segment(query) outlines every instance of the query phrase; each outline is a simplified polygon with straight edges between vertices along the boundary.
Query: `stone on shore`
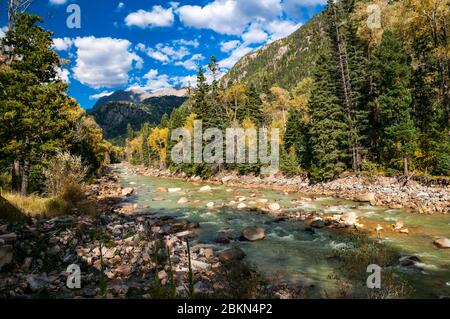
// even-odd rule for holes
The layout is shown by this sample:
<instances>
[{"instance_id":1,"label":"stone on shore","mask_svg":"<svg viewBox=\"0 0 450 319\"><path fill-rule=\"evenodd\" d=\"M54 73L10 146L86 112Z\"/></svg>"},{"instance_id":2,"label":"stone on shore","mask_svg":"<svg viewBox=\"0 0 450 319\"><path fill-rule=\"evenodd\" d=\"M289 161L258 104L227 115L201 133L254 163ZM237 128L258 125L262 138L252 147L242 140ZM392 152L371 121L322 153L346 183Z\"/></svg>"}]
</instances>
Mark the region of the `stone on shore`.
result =
<instances>
[{"instance_id":1,"label":"stone on shore","mask_svg":"<svg viewBox=\"0 0 450 319\"><path fill-rule=\"evenodd\" d=\"M364 193L362 194L358 194L354 196L354 200L360 202L368 202L372 205L376 204L375 203L375 194L373 193Z\"/></svg>"},{"instance_id":2,"label":"stone on shore","mask_svg":"<svg viewBox=\"0 0 450 319\"><path fill-rule=\"evenodd\" d=\"M131 196L134 192L134 189L130 187L128 187L123 189L122 188L121 194L122 196L127 197Z\"/></svg>"},{"instance_id":3,"label":"stone on shore","mask_svg":"<svg viewBox=\"0 0 450 319\"><path fill-rule=\"evenodd\" d=\"M269 210L273 211L277 211L281 210L281 208L280 204L276 203L272 203L268 205Z\"/></svg>"},{"instance_id":4,"label":"stone on shore","mask_svg":"<svg viewBox=\"0 0 450 319\"><path fill-rule=\"evenodd\" d=\"M239 209L243 209L247 208L247 205L244 203L239 203L237 207Z\"/></svg>"},{"instance_id":5,"label":"stone on shore","mask_svg":"<svg viewBox=\"0 0 450 319\"><path fill-rule=\"evenodd\" d=\"M218 253L218 257L221 262L238 261L244 259L246 255L245 254L241 249L237 247L234 247L220 252Z\"/></svg>"},{"instance_id":6,"label":"stone on shore","mask_svg":"<svg viewBox=\"0 0 450 319\"><path fill-rule=\"evenodd\" d=\"M10 264L12 262L13 254L13 249L11 245L0 246L0 270L6 265Z\"/></svg>"},{"instance_id":7,"label":"stone on shore","mask_svg":"<svg viewBox=\"0 0 450 319\"><path fill-rule=\"evenodd\" d=\"M436 240L435 239L434 244L435 246L442 249L446 249L450 248L450 239L446 238L441 238Z\"/></svg>"},{"instance_id":8,"label":"stone on shore","mask_svg":"<svg viewBox=\"0 0 450 319\"><path fill-rule=\"evenodd\" d=\"M263 240L265 237L265 230L264 228L248 227L244 229L243 229L241 233L241 238L242 238L249 241L254 241Z\"/></svg>"}]
</instances>

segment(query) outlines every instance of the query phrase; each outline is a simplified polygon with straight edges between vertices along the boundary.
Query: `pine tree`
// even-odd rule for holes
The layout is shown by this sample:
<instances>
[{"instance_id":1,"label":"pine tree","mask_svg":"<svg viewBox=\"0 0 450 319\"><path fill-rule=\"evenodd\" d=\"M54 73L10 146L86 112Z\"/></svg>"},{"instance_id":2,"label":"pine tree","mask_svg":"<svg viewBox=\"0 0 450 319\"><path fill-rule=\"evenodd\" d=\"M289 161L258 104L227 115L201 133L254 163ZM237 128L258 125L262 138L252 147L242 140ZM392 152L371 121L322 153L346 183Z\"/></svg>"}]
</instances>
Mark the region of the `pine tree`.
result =
<instances>
[{"instance_id":1,"label":"pine tree","mask_svg":"<svg viewBox=\"0 0 450 319\"><path fill-rule=\"evenodd\" d=\"M240 121L247 117L252 119L257 126L258 127L262 127L267 121L266 117L262 109L262 101L258 92L253 84L250 85L247 91L247 97L245 102L245 106L240 115Z\"/></svg>"},{"instance_id":2,"label":"pine tree","mask_svg":"<svg viewBox=\"0 0 450 319\"><path fill-rule=\"evenodd\" d=\"M312 164L310 172L311 179L315 181L326 180L334 178L345 170L348 157L348 125L337 94L334 79L334 69L331 60L330 51L322 53L316 66L314 78L315 82L312 91L310 103L310 139L312 154Z\"/></svg>"},{"instance_id":3,"label":"pine tree","mask_svg":"<svg viewBox=\"0 0 450 319\"><path fill-rule=\"evenodd\" d=\"M57 70L60 66L60 60L58 56L52 49L52 34L36 24L43 23L42 19L35 15L22 14L17 14L13 27L7 33L1 44L2 53L10 63L0 70L1 89L0 100L0 114L4 115L0 118L0 150L9 159L15 169L20 167L21 179L21 195L27 195L29 186L29 175L33 165L41 161L46 155L50 155L58 150L67 147L64 142L66 138L64 133L69 129L69 120L67 116L67 85L61 82L57 77Z\"/></svg>"},{"instance_id":4,"label":"pine tree","mask_svg":"<svg viewBox=\"0 0 450 319\"><path fill-rule=\"evenodd\" d=\"M150 128L150 124L148 123L144 123L141 128L141 130L140 134L142 139L141 142L141 161L143 165L147 167L150 166L150 155L151 157L149 144Z\"/></svg>"},{"instance_id":5,"label":"pine tree","mask_svg":"<svg viewBox=\"0 0 450 319\"><path fill-rule=\"evenodd\" d=\"M412 69L410 65L410 60L402 45L390 31L385 31L380 45L374 55L373 67L374 73L375 97L370 105L378 115L377 134L380 140L380 148L378 151L385 163L389 165L393 161L402 161L404 173L408 174L408 168L409 160L414 157L414 154L418 147L417 143L418 133L414 125L411 114L412 96L409 89L412 73Z\"/></svg>"},{"instance_id":6,"label":"pine tree","mask_svg":"<svg viewBox=\"0 0 450 319\"><path fill-rule=\"evenodd\" d=\"M127 132L126 137L130 142L134 137L134 131L130 123L128 123L127 128Z\"/></svg>"}]
</instances>

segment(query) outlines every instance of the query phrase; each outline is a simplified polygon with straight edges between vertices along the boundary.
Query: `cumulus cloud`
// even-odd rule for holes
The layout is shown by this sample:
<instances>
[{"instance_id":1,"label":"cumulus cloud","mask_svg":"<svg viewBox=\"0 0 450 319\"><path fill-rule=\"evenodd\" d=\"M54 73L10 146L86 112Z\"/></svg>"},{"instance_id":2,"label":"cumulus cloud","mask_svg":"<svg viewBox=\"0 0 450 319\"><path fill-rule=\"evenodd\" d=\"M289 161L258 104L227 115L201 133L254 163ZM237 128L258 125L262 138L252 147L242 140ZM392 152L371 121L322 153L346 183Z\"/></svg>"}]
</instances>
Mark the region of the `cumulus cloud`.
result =
<instances>
[{"instance_id":1,"label":"cumulus cloud","mask_svg":"<svg viewBox=\"0 0 450 319\"><path fill-rule=\"evenodd\" d=\"M182 40L175 40L170 43L159 43L153 48L147 48L144 44L140 43L136 46L136 49L142 52L144 52L150 57L160 62L165 64L171 62L181 60L192 53L188 49L185 45L189 45L194 46L194 47L198 46L198 42ZM186 44L182 45L181 44Z\"/></svg>"},{"instance_id":2,"label":"cumulus cloud","mask_svg":"<svg viewBox=\"0 0 450 319\"><path fill-rule=\"evenodd\" d=\"M222 34L237 35L241 34L249 23L253 21L262 20L267 21L272 20L280 16L282 12L281 0L216 0L204 6L190 5L182 6L176 10L179 15L182 22L187 26L198 28L206 28Z\"/></svg>"},{"instance_id":3,"label":"cumulus cloud","mask_svg":"<svg viewBox=\"0 0 450 319\"><path fill-rule=\"evenodd\" d=\"M229 57L220 61L219 62L219 67L229 69L233 67L236 62L241 58L252 51L254 50L243 43L236 48L234 49Z\"/></svg>"},{"instance_id":4,"label":"cumulus cloud","mask_svg":"<svg viewBox=\"0 0 450 319\"><path fill-rule=\"evenodd\" d=\"M73 40L67 37L63 37L65 38L57 38L53 39L53 48L54 48L59 51L67 51L73 44Z\"/></svg>"},{"instance_id":5,"label":"cumulus cloud","mask_svg":"<svg viewBox=\"0 0 450 319\"><path fill-rule=\"evenodd\" d=\"M56 69L57 75L57 79L58 79L68 84L70 83L70 81L69 77L70 73L69 70L62 68L58 68Z\"/></svg>"},{"instance_id":6,"label":"cumulus cloud","mask_svg":"<svg viewBox=\"0 0 450 319\"><path fill-rule=\"evenodd\" d=\"M232 41L222 42L220 44L222 53L223 52L229 52L238 47L241 43L239 40L230 40Z\"/></svg>"},{"instance_id":7,"label":"cumulus cloud","mask_svg":"<svg viewBox=\"0 0 450 319\"><path fill-rule=\"evenodd\" d=\"M8 27L6 26L2 27L0 27L0 39L6 36L6 32L8 31Z\"/></svg>"},{"instance_id":8,"label":"cumulus cloud","mask_svg":"<svg viewBox=\"0 0 450 319\"><path fill-rule=\"evenodd\" d=\"M242 36L243 41L248 44L259 43L265 42L268 38L268 34L264 31L262 25L261 25L257 23L253 23L249 28L247 32L245 32Z\"/></svg>"},{"instance_id":9,"label":"cumulus cloud","mask_svg":"<svg viewBox=\"0 0 450 319\"><path fill-rule=\"evenodd\" d=\"M192 40L178 39L179 40L174 40L173 43L176 44L187 46L191 46L195 48L198 48L200 44L198 40L196 39Z\"/></svg>"},{"instance_id":10,"label":"cumulus cloud","mask_svg":"<svg viewBox=\"0 0 450 319\"><path fill-rule=\"evenodd\" d=\"M128 40L109 38L96 38L92 36L88 37L79 37L74 40L74 44L77 49L76 66L73 68L74 78L84 84L94 88L109 87L115 87L128 84L129 79L129 72L133 69L133 65L137 68L141 68L143 62L141 58L129 49L131 44Z\"/></svg>"},{"instance_id":11,"label":"cumulus cloud","mask_svg":"<svg viewBox=\"0 0 450 319\"><path fill-rule=\"evenodd\" d=\"M172 87L174 86L170 82L169 76L165 74L159 74L158 70L154 69L151 69L143 78L147 81L143 84L135 84L129 87L128 90L138 90L145 91L149 92L163 89Z\"/></svg>"},{"instance_id":12,"label":"cumulus cloud","mask_svg":"<svg viewBox=\"0 0 450 319\"><path fill-rule=\"evenodd\" d=\"M193 70L197 70L199 66L199 64L198 62L203 60L206 58L201 54L194 54L191 58L185 61L176 62L175 65L184 67L185 69L193 71Z\"/></svg>"},{"instance_id":13,"label":"cumulus cloud","mask_svg":"<svg viewBox=\"0 0 450 319\"><path fill-rule=\"evenodd\" d=\"M269 41L270 42L278 40L291 34L295 31L300 28L302 24L297 24L293 22L285 20L284 21L280 20L276 20L278 21L273 21L268 24L266 28L271 35Z\"/></svg>"},{"instance_id":14,"label":"cumulus cloud","mask_svg":"<svg viewBox=\"0 0 450 319\"><path fill-rule=\"evenodd\" d=\"M152 11L139 10L136 12L131 13L125 18L125 22L127 26L136 26L141 28L158 27L168 27L173 25L174 21L174 15L172 7L166 9L159 5L157 6L153 6Z\"/></svg>"}]
</instances>

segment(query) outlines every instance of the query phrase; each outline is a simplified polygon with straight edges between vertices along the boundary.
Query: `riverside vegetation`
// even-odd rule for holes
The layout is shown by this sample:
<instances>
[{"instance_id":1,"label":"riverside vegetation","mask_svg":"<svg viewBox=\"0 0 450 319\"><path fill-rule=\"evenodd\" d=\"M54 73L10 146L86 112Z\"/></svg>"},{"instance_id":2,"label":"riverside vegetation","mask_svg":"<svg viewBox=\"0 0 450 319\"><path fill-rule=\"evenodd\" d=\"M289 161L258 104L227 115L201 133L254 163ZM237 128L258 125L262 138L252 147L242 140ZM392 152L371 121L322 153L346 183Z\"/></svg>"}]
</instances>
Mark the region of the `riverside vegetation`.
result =
<instances>
[{"instance_id":1,"label":"riverside vegetation","mask_svg":"<svg viewBox=\"0 0 450 319\"><path fill-rule=\"evenodd\" d=\"M379 2L384 23L382 29L368 30L366 7L369 2L343 0L336 3L330 1L326 10L287 39L282 39L243 58L228 75L220 79L217 61L213 56L207 70L214 80L208 85L203 69L199 69L196 89L188 88L188 99L158 124L144 123L138 132L130 123L127 129L127 140L123 149L105 140L102 131L95 122L67 93L67 86L56 75L62 62L52 48L52 34L39 26L40 17L19 13L0 44L0 185L2 192L0 200L0 297L5 298L29 297L142 298L206 297L255 298L270 297L285 298L330 297L406 298L414 295L412 285L394 270L399 267L426 272L420 256L406 255L373 236L373 231L382 232L383 225L367 223L369 231L360 228L362 221L351 213L330 215L302 210L292 214L278 203L254 205L240 197L230 206L244 214L269 215L273 224L285 220L306 223L301 235L320 236L324 233L337 233L347 241L346 249L337 249L325 259L338 265L330 280L339 287L339 291L317 290L314 284L293 285L264 274L247 262L239 244L249 233L266 242L264 229L247 229L240 238L220 238L227 246L217 250L198 240L203 225L133 202L139 199L138 185L123 185L123 165L111 171L109 165L124 159L152 175L184 176L194 183L204 178L232 181L230 171L237 181L245 174L250 186L261 183L260 164L236 164L230 165L186 164L175 166L168 155L174 144L169 139L171 130L181 127L192 129L194 120L201 119L205 127L277 127L281 129L281 176L267 178L270 188L284 187L296 180L295 191L317 187L315 195L326 193L373 204L394 205L428 213L448 213L448 177L450 169L449 116L449 80L448 29L449 10L446 1L426 1ZM368 290L364 285L365 268L372 263L378 264L388 273L386 283L380 291ZM82 289L73 290L66 287L67 265L80 264L82 272ZM433 229L434 244L442 256L450 241ZM391 232L397 236L415 232L398 221ZM445 283L439 278L437 297L446 297ZM388 185L373 182L383 178L401 192L387 192ZM207 203L207 213L217 212L218 204L212 201ZM165 202L164 196L154 195L152 205ZM367 188L373 188L368 196L358 198ZM413 180L425 181L434 187L422 186ZM415 19L397 19L409 15ZM347 177L347 185L338 184ZM425 194L415 196L417 189ZM192 200L187 197L181 203Z\"/></svg>"}]
</instances>

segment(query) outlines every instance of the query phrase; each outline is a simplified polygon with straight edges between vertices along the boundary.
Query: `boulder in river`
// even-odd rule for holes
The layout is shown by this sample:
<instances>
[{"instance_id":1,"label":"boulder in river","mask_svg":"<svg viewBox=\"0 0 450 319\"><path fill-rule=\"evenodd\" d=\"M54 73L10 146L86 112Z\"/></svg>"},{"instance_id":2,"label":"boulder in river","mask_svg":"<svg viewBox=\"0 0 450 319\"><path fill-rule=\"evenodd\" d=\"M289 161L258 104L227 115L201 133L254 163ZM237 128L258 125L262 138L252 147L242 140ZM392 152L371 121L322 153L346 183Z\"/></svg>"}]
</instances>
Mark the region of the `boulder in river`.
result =
<instances>
[{"instance_id":1,"label":"boulder in river","mask_svg":"<svg viewBox=\"0 0 450 319\"><path fill-rule=\"evenodd\" d=\"M348 213L344 213L340 218L341 222L342 222L347 226L352 226L356 224L357 222L357 217L356 213L352 212L346 212Z\"/></svg>"},{"instance_id":2,"label":"boulder in river","mask_svg":"<svg viewBox=\"0 0 450 319\"><path fill-rule=\"evenodd\" d=\"M207 185L202 187L198 190L201 192L208 192L212 190L211 186Z\"/></svg>"},{"instance_id":3,"label":"boulder in river","mask_svg":"<svg viewBox=\"0 0 450 319\"><path fill-rule=\"evenodd\" d=\"M167 193L168 191L168 189L164 187L159 187L155 189L155 192L162 193Z\"/></svg>"},{"instance_id":4,"label":"boulder in river","mask_svg":"<svg viewBox=\"0 0 450 319\"><path fill-rule=\"evenodd\" d=\"M241 233L241 238L245 240L251 241L255 241L262 240L265 238L265 230L264 228L248 227L244 229L243 229Z\"/></svg>"},{"instance_id":5,"label":"boulder in river","mask_svg":"<svg viewBox=\"0 0 450 319\"><path fill-rule=\"evenodd\" d=\"M154 201L163 201L164 199L164 198L160 196L157 196L152 199Z\"/></svg>"},{"instance_id":6,"label":"boulder in river","mask_svg":"<svg viewBox=\"0 0 450 319\"><path fill-rule=\"evenodd\" d=\"M134 192L134 189L130 187L128 187L123 189L122 188L121 195L125 197L131 196Z\"/></svg>"},{"instance_id":7,"label":"boulder in river","mask_svg":"<svg viewBox=\"0 0 450 319\"><path fill-rule=\"evenodd\" d=\"M402 266L409 266L414 265L421 262L420 258L419 258L416 256L404 256L399 259L399 264Z\"/></svg>"},{"instance_id":8,"label":"boulder in river","mask_svg":"<svg viewBox=\"0 0 450 319\"><path fill-rule=\"evenodd\" d=\"M363 194L358 194L354 196L354 200L360 202L368 202L372 204L370 205L374 205L375 203L375 194L373 193L361 193Z\"/></svg>"},{"instance_id":9,"label":"boulder in river","mask_svg":"<svg viewBox=\"0 0 450 319\"><path fill-rule=\"evenodd\" d=\"M446 249L450 248L450 239L446 238L441 238L436 240L435 239L434 244L435 246L442 249Z\"/></svg>"},{"instance_id":10,"label":"boulder in river","mask_svg":"<svg viewBox=\"0 0 450 319\"><path fill-rule=\"evenodd\" d=\"M222 262L236 261L244 259L246 255L245 254L241 249L237 247L235 247L219 252L218 255L219 260Z\"/></svg>"},{"instance_id":11,"label":"boulder in river","mask_svg":"<svg viewBox=\"0 0 450 319\"><path fill-rule=\"evenodd\" d=\"M168 191L170 193L174 193L178 192L182 190L181 188L169 188Z\"/></svg>"},{"instance_id":12,"label":"boulder in river","mask_svg":"<svg viewBox=\"0 0 450 319\"><path fill-rule=\"evenodd\" d=\"M185 204L189 202L188 198L184 197L181 197L178 201L177 203L180 204Z\"/></svg>"},{"instance_id":13,"label":"boulder in river","mask_svg":"<svg viewBox=\"0 0 450 319\"><path fill-rule=\"evenodd\" d=\"M268 208L272 211L279 211L281 208L280 204L276 203L272 203L268 205Z\"/></svg>"}]
</instances>

